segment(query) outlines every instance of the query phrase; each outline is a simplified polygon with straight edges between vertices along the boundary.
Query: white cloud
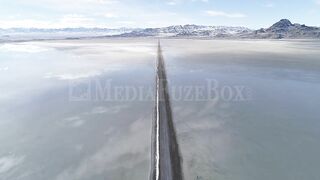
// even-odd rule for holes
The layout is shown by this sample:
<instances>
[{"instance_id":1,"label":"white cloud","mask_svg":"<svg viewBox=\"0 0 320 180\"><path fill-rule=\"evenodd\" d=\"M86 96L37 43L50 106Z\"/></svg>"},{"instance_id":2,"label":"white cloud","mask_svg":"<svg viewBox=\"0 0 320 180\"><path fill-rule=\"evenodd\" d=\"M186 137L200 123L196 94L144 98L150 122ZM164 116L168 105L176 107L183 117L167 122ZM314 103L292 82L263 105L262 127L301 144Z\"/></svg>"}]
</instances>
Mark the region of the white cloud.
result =
<instances>
[{"instance_id":1,"label":"white cloud","mask_svg":"<svg viewBox=\"0 0 320 180\"><path fill-rule=\"evenodd\" d=\"M192 0L190 1L197 2L195 1L205 2L205 3L210 1L208 0Z\"/></svg>"},{"instance_id":2,"label":"white cloud","mask_svg":"<svg viewBox=\"0 0 320 180\"><path fill-rule=\"evenodd\" d=\"M108 18L115 18L119 17L117 14L113 13L106 13L102 14L103 17Z\"/></svg>"},{"instance_id":3,"label":"white cloud","mask_svg":"<svg viewBox=\"0 0 320 180\"><path fill-rule=\"evenodd\" d=\"M91 3L106 4L115 4L120 2L116 0L86 0L90 3L91 1Z\"/></svg>"},{"instance_id":4,"label":"white cloud","mask_svg":"<svg viewBox=\"0 0 320 180\"><path fill-rule=\"evenodd\" d=\"M101 18L117 18L122 17L118 14L120 13L109 11L107 12L97 12L92 15L99 18L103 17Z\"/></svg>"},{"instance_id":5,"label":"white cloud","mask_svg":"<svg viewBox=\"0 0 320 180\"><path fill-rule=\"evenodd\" d=\"M86 17L82 15L74 14L64 15L59 21L58 24L63 27L76 27L87 26L91 26L95 24L95 20L91 18Z\"/></svg>"},{"instance_id":6,"label":"white cloud","mask_svg":"<svg viewBox=\"0 0 320 180\"><path fill-rule=\"evenodd\" d=\"M0 71L7 71L9 68L10 67L0 67Z\"/></svg>"},{"instance_id":7,"label":"white cloud","mask_svg":"<svg viewBox=\"0 0 320 180\"><path fill-rule=\"evenodd\" d=\"M117 21L116 23L123 26L131 26L136 24L136 22L134 21Z\"/></svg>"},{"instance_id":8,"label":"white cloud","mask_svg":"<svg viewBox=\"0 0 320 180\"><path fill-rule=\"evenodd\" d=\"M69 27L73 28L82 27L104 27L107 25L99 23L95 18L87 17L83 15L77 14L66 14L59 18L60 19L50 21L31 19L5 19L1 20L0 18L0 23L2 28L22 27L31 28L29 27L40 28L62 28ZM110 17L115 15L111 14L103 14L106 16Z\"/></svg>"},{"instance_id":9,"label":"white cloud","mask_svg":"<svg viewBox=\"0 0 320 180\"><path fill-rule=\"evenodd\" d=\"M20 0L16 2L15 3L17 7L26 5L30 8L25 10L31 10L39 8L48 10L48 12L52 11L56 14L67 13L83 13L92 14L96 12L105 12L115 8L119 6L123 6L123 4L119 1L121 0L41 0L40 4L39 1L35 0ZM47 13L41 11L42 15L44 15ZM37 13L37 11L33 11L35 12L31 14ZM24 14L24 11L19 12Z\"/></svg>"},{"instance_id":10,"label":"white cloud","mask_svg":"<svg viewBox=\"0 0 320 180\"><path fill-rule=\"evenodd\" d=\"M184 2L186 0L170 0L165 3L168 5L176 5Z\"/></svg>"},{"instance_id":11,"label":"white cloud","mask_svg":"<svg viewBox=\"0 0 320 180\"><path fill-rule=\"evenodd\" d=\"M267 3L262 6L269 8L272 8L276 5L274 3L270 2Z\"/></svg>"},{"instance_id":12,"label":"white cloud","mask_svg":"<svg viewBox=\"0 0 320 180\"><path fill-rule=\"evenodd\" d=\"M180 3L187 2L202 2L206 3L210 1L208 0L169 0L171 1L167 1L166 4L169 5L176 5Z\"/></svg>"},{"instance_id":13,"label":"white cloud","mask_svg":"<svg viewBox=\"0 0 320 180\"><path fill-rule=\"evenodd\" d=\"M50 23L46 21L37 20L29 19L10 20L9 20L8 19L4 20L0 20L1 27L3 28L20 27L37 27L41 28L50 27L51 23Z\"/></svg>"},{"instance_id":14,"label":"white cloud","mask_svg":"<svg viewBox=\"0 0 320 180\"><path fill-rule=\"evenodd\" d=\"M43 3L55 4L64 6L65 5L73 5L78 4L82 5L95 4L115 4L121 2L117 0L76 0L78 1L70 0L42 0L42 4ZM38 1L30 0L24 0L25 2L32 3L38 3Z\"/></svg>"},{"instance_id":15,"label":"white cloud","mask_svg":"<svg viewBox=\"0 0 320 180\"><path fill-rule=\"evenodd\" d=\"M208 10L204 12L209 16L216 17L220 17L218 16L222 17L235 18L241 18L246 17L246 15L241 13L229 13L222 11Z\"/></svg>"},{"instance_id":16,"label":"white cloud","mask_svg":"<svg viewBox=\"0 0 320 180\"><path fill-rule=\"evenodd\" d=\"M170 1L165 4L169 5L176 5L178 3L175 1Z\"/></svg>"},{"instance_id":17,"label":"white cloud","mask_svg":"<svg viewBox=\"0 0 320 180\"><path fill-rule=\"evenodd\" d=\"M43 9L48 9L49 15L44 12L35 12L35 14L25 13L23 11L21 16L16 16L8 18L8 16L4 16L0 17L1 28L20 27L24 27L28 28L32 27L39 28L50 28L83 27L97 27L108 28L131 27L157 27L166 26L174 24L181 24L196 23L197 17L191 16L191 12L190 14L179 13L179 11L175 11L176 13L169 12L165 9L147 8L139 3L131 3L130 6L122 1L108 0L107 1L101 0L81 0L77 1L65 0L42 0L45 2L40 4L35 2L34 0L26 0L19 2L19 5L27 4L31 7L40 7ZM195 0L164 0L163 3L170 2L173 4L191 3L192 4L203 3L207 0L196 0L196 2L191 2ZM156 22L154 23L146 23L148 22Z\"/></svg>"}]
</instances>

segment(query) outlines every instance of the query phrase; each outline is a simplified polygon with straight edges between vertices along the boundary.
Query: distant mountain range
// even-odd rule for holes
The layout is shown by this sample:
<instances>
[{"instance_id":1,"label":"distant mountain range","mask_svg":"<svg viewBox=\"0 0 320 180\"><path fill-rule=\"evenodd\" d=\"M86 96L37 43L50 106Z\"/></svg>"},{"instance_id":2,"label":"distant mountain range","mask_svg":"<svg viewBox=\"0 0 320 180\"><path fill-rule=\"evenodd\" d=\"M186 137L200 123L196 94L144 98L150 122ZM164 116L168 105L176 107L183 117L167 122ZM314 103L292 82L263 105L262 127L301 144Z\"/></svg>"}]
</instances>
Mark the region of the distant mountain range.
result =
<instances>
[{"instance_id":1,"label":"distant mountain range","mask_svg":"<svg viewBox=\"0 0 320 180\"><path fill-rule=\"evenodd\" d=\"M56 39L68 39L89 38L96 37L111 36L118 35L135 31L139 30L140 29L124 28L115 29L101 28L73 28L51 29L29 28L17 28L1 29L0 27L0 42L13 41L39 40Z\"/></svg>"},{"instance_id":2,"label":"distant mountain range","mask_svg":"<svg viewBox=\"0 0 320 180\"><path fill-rule=\"evenodd\" d=\"M21 40L48 39L67 39L90 38L117 37L156 37L179 38L211 38L234 39L244 38L249 39L320 39L320 27L314 27L298 24L292 24L288 19L283 19L268 28L264 29L254 30L244 27L214 26L190 25L179 25L160 28L121 28L117 29L99 28L75 28L53 29L23 28L0 29L0 41L17 41Z\"/></svg>"},{"instance_id":3,"label":"distant mountain range","mask_svg":"<svg viewBox=\"0 0 320 180\"><path fill-rule=\"evenodd\" d=\"M177 26L172 26L160 28L150 28L137 30L119 35L119 36L126 37L148 36L165 37L224 37L233 36L239 34L245 34L253 32L251 29L243 27L238 27L216 26L210 26L188 25L175 25Z\"/></svg>"},{"instance_id":4,"label":"distant mountain range","mask_svg":"<svg viewBox=\"0 0 320 180\"><path fill-rule=\"evenodd\" d=\"M211 26L183 25L185 26L172 26L161 28L153 28L141 29L119 35L117 36L128 37L154 36L159 37L187 37L222 38L238 38L261 39L280 39L284 38L289 39L320 39L320 28L297 24L292 24L288 19L283 19L278 22L274 24L270 27L266 29L262 28L258 30L252 30L248 28L242 27Z\"/></svg>"},{"instance_id":5,"label":"distant mountain range","mask_svg":"<svg viewBox=\"0 0 320 180\"><path fill-rule=\"evenodd\" d=\"M274 24L270 27L266 29L260 29L247 34L243 34L239 36L241 37L248 38L269 39L283 39L281 38L290 39L320 39L320 29L319 27L315 27L307 26L303 24L292 24L289 20L285 19L283 19L278 22Z\"/></svg>"}]
</instances>

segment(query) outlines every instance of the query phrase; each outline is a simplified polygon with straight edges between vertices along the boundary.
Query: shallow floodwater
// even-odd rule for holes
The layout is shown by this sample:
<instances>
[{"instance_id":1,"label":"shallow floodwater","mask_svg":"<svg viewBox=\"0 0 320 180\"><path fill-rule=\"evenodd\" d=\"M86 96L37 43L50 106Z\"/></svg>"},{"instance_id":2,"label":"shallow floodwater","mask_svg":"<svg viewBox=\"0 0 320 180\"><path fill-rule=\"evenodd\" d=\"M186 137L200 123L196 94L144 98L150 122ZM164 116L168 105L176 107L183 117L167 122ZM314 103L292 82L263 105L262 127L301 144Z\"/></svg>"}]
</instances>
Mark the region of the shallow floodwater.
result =
<instances>
[{"instance_id":1,"label":"shallow floodwater","mask_svg":"<svg viewBox=\"0 0 320 180\"><path fill-rule=\"evenodd\" d=\"M135 180L148 179L150 166L151 119L153 110L153 101L147 101L117 99L108 97L104 90L109 82L114 86L153 86L155 53L156 47L154 43L122 41L113 42L112 41L67 41L33 42L4 44L0 44L0 107L0 180L14 179L29 180L75 180L86 179Z\"/></svg>"},{"instance_id":2,"label":"shallow floodwater","mask_svg":"<svg viewBox=\"0 0 320 180\"><path fill-rule=\"evenodd\" d=\"M149 39L105 39L101 40L47 41L0 44L0 179L37 180L49 179L58 180L118 180L140 180L149 178L152 117L154 105L153 99L157 40ZM301 179L316 180L320 179L318 171L320 164L320 118L320 58L320 41L233 41L211 40L162 40L163 52L167 67L174 119L183 162L184 179L189 180L240 180ZM142 94L118 94L107 87L126 88Z\"/></svg>"},{"instance_id":3,"label":"shallow floodwater","mask_svg":"<svg viewBox=\"0 0 320 180\"><path fill-rule=\"evenodd\" d=\"M319 109L320 105L320 42L310 41L216 41L177 40L163 42L164 52L167 64L168 77L170 81L169 86L185 87L191 86L192 91L187 95L187 87L183 93L176 88L172 89L171 95L173 100L174 117L183 160L184 176L186 180L235 180L306 179L313 180L320 179L319 169L320 165L320 113ZM194 87L201 87L197 92Z\"/></svg>"}]
</instances>

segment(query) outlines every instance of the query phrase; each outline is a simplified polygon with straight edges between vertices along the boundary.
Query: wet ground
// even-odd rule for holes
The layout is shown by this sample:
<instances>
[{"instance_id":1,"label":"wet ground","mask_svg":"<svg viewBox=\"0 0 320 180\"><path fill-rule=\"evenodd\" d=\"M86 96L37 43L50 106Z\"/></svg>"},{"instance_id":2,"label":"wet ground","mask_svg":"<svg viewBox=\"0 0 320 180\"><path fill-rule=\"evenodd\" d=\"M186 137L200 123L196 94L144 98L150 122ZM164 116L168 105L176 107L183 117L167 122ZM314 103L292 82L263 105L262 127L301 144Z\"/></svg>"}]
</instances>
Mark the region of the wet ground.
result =
<instances>
[{"instance_id":1,"label":"wet ground","mask_svg":"<svg viewBox=\"0 0 320 180\"><path fill-rule=\"evenodd\" d=\"M154 105L155 64L157 49L157 40L148 39L50 41L0 44L0 179L42 180L47 179L71 180L76 179L121 179L140 180L149 178L151 158L151 130ZM320 166L319 120L320 94L320 42L314 41L237 41L203 40L162 40L163 54L166 62L174 120L183 161L183 171L185 180L204 179L236 180L275 179L319 179L318 167Z\"/></svg>"}]
</instances>

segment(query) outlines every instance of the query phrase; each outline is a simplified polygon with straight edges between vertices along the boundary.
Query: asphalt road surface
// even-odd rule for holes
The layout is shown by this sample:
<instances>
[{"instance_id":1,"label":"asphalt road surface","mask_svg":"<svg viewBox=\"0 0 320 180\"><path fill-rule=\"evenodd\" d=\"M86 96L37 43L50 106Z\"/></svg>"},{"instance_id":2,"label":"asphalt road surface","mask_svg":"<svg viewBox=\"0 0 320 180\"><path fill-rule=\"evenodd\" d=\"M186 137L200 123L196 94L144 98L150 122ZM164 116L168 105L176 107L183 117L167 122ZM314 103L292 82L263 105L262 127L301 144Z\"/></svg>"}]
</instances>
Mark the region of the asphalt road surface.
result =
<instances>
[{"instance_id":1,"label":"asphalt road surface","mask_svg":"<svg viewBox=\"0 0 320 180\"><path fill-rule=\"evenodd\" d=\"M181 166L181 159L174 126L172 118L172 114L168 89L167 79L164 60L162 53L160 42L158 44L158 52L156 74L156 91L154 120L153 124L152 145L152 169L150 179L153 180L182 180L183 176Z\"/></svg>"}]
</instances>

